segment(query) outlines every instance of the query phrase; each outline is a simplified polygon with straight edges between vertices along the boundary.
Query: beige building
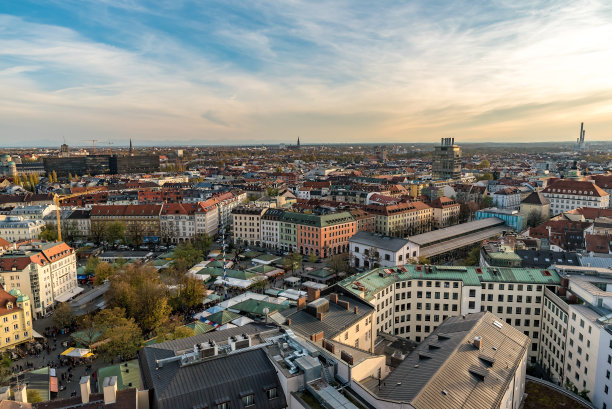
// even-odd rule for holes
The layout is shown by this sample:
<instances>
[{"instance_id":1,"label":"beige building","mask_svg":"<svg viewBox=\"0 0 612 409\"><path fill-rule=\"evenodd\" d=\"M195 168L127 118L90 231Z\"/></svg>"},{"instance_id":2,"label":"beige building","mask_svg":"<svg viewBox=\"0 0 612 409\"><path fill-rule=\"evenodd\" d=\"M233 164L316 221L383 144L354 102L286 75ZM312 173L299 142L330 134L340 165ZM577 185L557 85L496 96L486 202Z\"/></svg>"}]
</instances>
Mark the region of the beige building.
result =
<instances>
[{"instance_id":1,"label":"beige building","mask_svg":"<svg viewBox=\"0 0 612 409\"><path fill-rule=\"evenodd\" d=\"M268 208L254 207L239 207L232 210L232 225L233 239L234 243L244 243L246 246L251 245L261 245L261 235L260 231L261 225L261 218Z\"/></svg>"},{"instance_id":2,"label":"beige building","mask_svg":"<svg viewBox=\"0 0 612 409\"><path fill-rule=\"evenodd\" d=\"M435 227L440 228L446 227L457 224L459 223L460 204L447 197L440 197L430 203L433 210L433 215Z\"/></svg>"},{"instance_id":3,"label":"beige building","mask_svg":"<svg viewBox=\"0 0 612 409\"><path fill-rule=\"evenodd\" d=\"M533 213L537 214L541 220L546 220L550 215L550 201L543 195L539 192L533 192L524 199L523 200L520 205L520 212L526 220Z\"/></svg>"},{"instance_id":4,"label":"beige building","mask_svg":"<svg viewBox=\"0 0 612 409\"><path fill-rule=\"evenodd\" d=\"M33 313L38 317L46 315L56 302L64 302L75 296L82 290L77 284L76 256L74 250L63 242L58 243L40 243L27 246L22 246L17 250L7 252L0 256L0 284L9 289L18 289L28 297L32 304Z\"/></svg>"},{"instance_id":5,"label":"beige building","mask_svg":"<svg viewBox=\"0 0 612 409\"><path fill-rule=\"evenodd\" d=\"M0 351L13 348L17 345L28 341L33 340L32 316L30 298L17 289L13 289L7 293L0 285Z\"/></svg>"}]
</instances>

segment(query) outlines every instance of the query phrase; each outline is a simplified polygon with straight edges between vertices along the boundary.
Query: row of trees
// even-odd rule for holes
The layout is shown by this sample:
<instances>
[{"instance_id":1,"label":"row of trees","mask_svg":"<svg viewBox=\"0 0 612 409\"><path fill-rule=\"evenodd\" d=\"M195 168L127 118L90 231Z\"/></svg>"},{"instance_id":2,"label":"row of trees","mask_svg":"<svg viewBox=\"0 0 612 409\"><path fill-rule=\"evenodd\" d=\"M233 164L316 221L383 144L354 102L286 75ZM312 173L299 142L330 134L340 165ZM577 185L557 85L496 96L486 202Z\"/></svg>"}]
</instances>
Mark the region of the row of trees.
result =
<instances>
[{"instance_id":1,"label":"row of trees","mask_svg":"<svg viewBox=\"0 0 612 409\"><path fill-rule=\"evenodd\" d=\"M97 354L107 361L119 358L124 360L134 358L145 340L153 338L160 340L174 339L193 335L193 330L184 326L183 314L201 305L206 289L201 281L184 275L178 278L160 276L156 268L149 264L133 263L129 264L121 263L113 265L91 258L86 265L86 271L94 271L96 284L108 280L111 284L106 296L107 308L94 315L87 315L77 323L80 337L78 341L88 346L95 346ZM68 305L61 304L55 308L54 321L57 327L67 327L77 322ZM162 278L171 279L165 282Z\"/></svg>"}]
</instances>

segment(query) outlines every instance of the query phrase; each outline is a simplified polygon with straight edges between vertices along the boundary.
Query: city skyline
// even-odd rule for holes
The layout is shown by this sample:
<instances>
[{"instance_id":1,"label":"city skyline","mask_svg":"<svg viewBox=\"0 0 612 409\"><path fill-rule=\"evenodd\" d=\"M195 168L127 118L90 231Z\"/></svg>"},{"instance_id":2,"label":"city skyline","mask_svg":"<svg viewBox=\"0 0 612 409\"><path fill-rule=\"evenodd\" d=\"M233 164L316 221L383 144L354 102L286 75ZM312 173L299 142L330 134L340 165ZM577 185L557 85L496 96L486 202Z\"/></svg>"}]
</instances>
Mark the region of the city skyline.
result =
<instances>
[{"instance_id":1,"label":"city skyline","mask_svg":"<svg viewBox=\"0 0 612 409\"><path fill-rule=\"evenodd\" d=\"M612 6L602 1L572 2L568 1L516 3L503 1L482 6L467 2L412 2L408 4L352 2L315 3L305 2L251 4L210 2L204 6L184 0L170 3L121 0L44 2L28 1L0 5L0 91L2 95L0 144L57 146L65 139L72 146L87 146L87 139L121 142L132 137L142 145L295 143L298 134L304 144L329 143L437 143L441 137L453 136L459 143L485 142L575 141L584 120L587 142L610 140L612 79L609 75L612 56L607 40L612 37Z\"/></svg>"}]
</instances>

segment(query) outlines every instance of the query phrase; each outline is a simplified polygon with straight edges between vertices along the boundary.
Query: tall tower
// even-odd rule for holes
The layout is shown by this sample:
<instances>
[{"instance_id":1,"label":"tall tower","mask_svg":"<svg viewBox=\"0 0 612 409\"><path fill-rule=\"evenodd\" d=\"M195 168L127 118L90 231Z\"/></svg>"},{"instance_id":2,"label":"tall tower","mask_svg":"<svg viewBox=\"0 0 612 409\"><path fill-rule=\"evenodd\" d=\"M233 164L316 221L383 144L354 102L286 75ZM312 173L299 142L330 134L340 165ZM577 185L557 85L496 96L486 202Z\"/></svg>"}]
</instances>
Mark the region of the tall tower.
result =
<instances>
[{"instance_id":1,"label":"tall tower","mask_svg":"<svg viewBox=\"0 0 612 409\"><path fill-rule=\"evenodd\" d=\"M132 156L134 155L133 146L131 138L130 137L129 151L129 155Z\"/></svg>"},{"instance_id":2,"label":"tall tower","mask_svg":"<svg viewBox=\"0 0 612 409\"><path fill-rule=\"evenodd\" d=\"M461 177L461 147L454 144L454 138L442 138L440 145L435 147L432 166L432 177L434 180L447 179L457 179Z\"/></svg>"},{"instance_id":3,"label":"tall tower","mask_svg":"<svg viewBox=\"0 0 612 409\"><path fill-rule=\"evenodd\" d=\"M300 139L298 135L297 142L297 150L300 150L301 148Z\"/></svg>"}]
</instances>

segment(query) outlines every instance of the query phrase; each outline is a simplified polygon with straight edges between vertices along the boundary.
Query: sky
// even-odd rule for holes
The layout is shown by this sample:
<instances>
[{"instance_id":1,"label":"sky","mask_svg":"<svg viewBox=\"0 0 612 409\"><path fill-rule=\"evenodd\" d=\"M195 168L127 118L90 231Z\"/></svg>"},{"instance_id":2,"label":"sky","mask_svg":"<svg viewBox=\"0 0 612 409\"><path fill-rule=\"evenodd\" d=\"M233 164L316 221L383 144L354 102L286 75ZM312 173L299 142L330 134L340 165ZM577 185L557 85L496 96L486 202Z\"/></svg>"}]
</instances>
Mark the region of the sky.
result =
<instances>
[{"instance_id":1,"label":"sky","mask_svg":"<svg viewBox=\"0 0 612 409\"><path fill-rule=\"evenodd\" d=\"M368 1L354 0L214 1L164 0L7 0L0 3L0 146L57 146L64 141L73 146L117 144L126 145L131 137L135 145L224 144L294 143L299 135L302 143L398 143L437 142L443 137L454 137L457 142L494 142L575 141L584 120L587 140L612 140L612 2L605 0L495 0L485 1L463 0Z\"/></svg>"}]
</instances>

